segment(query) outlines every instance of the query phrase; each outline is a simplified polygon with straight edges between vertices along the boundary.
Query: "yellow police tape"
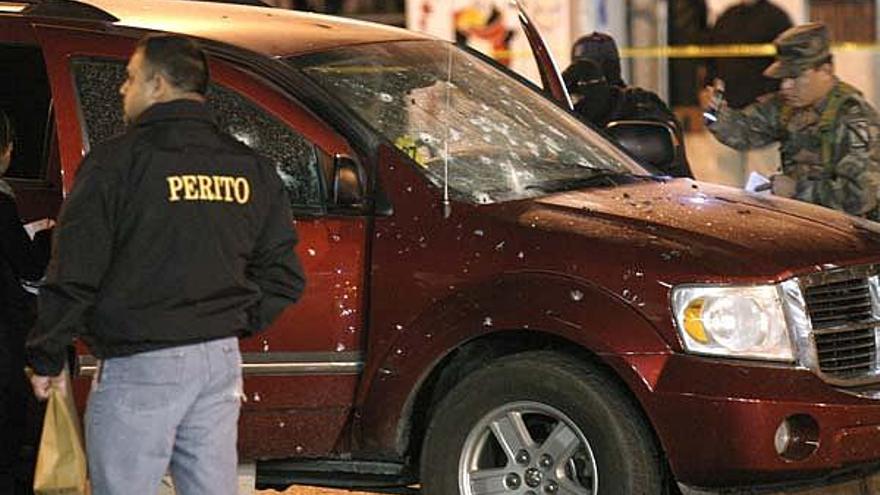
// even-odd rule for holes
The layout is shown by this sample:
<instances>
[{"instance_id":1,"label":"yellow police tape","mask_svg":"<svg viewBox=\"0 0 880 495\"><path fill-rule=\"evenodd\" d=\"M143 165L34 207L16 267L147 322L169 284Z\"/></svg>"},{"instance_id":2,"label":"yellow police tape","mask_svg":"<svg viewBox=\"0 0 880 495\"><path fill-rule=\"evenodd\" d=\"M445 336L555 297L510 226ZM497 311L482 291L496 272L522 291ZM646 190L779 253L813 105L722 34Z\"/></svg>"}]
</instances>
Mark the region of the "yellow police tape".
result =
<instances>
[{"instance_id":1,"label":"yellow police tape","mask_svg":"<svg viewBox=\"0 0 880 495\"><path fill-rule=\"evenodd\" d=\"M774 44L736 44L714 45L689 45L667 46L635 47L625 47L620 50L622 57L629 58L710 58L733 57L772 57L777 53Z\"/></svg>"},{"instance_id":2,"label":"yellow police tape","mask_svg":"<svg viewBox=\"0 0 880 495\"><path fill-rule=\"evenodd\" d=\"M621 58L730 58L753 57L773 57L776 53L775 45L769 43L764 44L740 44L655 46L641 47L621 47L620 52ZM865 43L845 42L831 45L832 52L846 52L865 51L880 52L880 43ZM532 56L530 51L517 52L501 50L495 50L490 54L496 57L514 55L528 57Z\"/></svg>"},{"instance_id":3,"label":"yellow police tape","mask_svg":"<svg viewBox=\"0 0 880 495\"><path fill-rule=\"evenodd\" d=\"M620 50L622 57L629 58L713 58L736 57L762 57L773 56L777 53L774 44L766 44L737 44L715 45L689 45L667 46L637 47L626 47ZM880 51L880 44L874 43L865 43L845 42L831 45L832 52L869 51Z\"/></svg>"}]
</instances>

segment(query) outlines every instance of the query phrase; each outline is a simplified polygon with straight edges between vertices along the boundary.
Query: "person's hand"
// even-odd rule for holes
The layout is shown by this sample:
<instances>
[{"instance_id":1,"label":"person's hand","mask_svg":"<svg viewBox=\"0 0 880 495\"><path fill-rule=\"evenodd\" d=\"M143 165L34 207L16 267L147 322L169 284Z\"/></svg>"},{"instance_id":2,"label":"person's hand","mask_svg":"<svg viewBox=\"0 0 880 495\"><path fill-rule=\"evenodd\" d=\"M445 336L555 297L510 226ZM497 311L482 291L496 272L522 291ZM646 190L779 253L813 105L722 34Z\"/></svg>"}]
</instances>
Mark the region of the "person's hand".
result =
<instances>
[{"instance_id":1,"label":"person's hand","mask_svg":"<svg viewBox=\"0 0 880 495\"><path fill-rule=\"evenodd\" d=\"M36 398L40 400L47 400L50 394L50 390L54 388L61 392L62 395L66 396L67 390L65 376L66 370L56 376L43 376L35 374L31 375L30 380Z\"/></svg>"},{"instance_id":2,"label":"person's hand","mask_svg":"<svg viewBox=\"0 0 880 495\"><path fill-rule=\"evenodd\" d=\"M796 181L787 175L779 174L771 176L771 189L773 194L781 197L792 198L796 195Z\"/></svg>"},{"instance_id":3,"label":"person's hand","mask_svg":"<svg viewBox=\"0 0 880 495\"><path fill-rule=\"evenodd\" d=\"M715 79L712 85L705 87L705 95L706 101L705 106L705 110L712 113L717 113L722 107L726 105L726 102L724 98L725 84L723 80L719 79Z\"/></svg>"},{"instance_id":4,"label":"person's hand","mask_svg":"<svg viewBox=\"0 0 880 495\"><path fill-rule=\"evenodd\" d=\"M706 87L702 95L704 103L703 120L704 125L709 128L719 120L719 113L726 105L724 98L724 82L720 79L715 79L712 85Z\"/></svg>"}]
</instances>

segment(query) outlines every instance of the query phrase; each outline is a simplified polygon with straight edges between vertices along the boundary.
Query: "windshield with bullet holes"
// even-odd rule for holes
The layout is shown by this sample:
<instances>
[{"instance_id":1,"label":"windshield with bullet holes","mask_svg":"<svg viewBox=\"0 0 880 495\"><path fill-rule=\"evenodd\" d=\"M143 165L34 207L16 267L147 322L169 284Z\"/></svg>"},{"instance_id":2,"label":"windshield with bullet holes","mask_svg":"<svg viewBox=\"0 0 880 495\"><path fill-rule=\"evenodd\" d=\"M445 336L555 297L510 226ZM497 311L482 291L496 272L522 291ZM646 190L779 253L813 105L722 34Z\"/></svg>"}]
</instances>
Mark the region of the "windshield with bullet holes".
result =
<instances>
[{"instance_id":1,"label":"windshield with bullet holes","mask_svg":"<svg viewBox=\"0 0 880 495\"><path fill-rule=\"evenodd\" d=\"M607 185L647 172L604 138L531 88L468 52L443 41L409 41L363 45L304 56L288 60L359 115L364 121L410 157L432 184L442 188L448 173L450 196L459 200L483 204L527 198L570 189Z\"/></svg>"}]
</instances>

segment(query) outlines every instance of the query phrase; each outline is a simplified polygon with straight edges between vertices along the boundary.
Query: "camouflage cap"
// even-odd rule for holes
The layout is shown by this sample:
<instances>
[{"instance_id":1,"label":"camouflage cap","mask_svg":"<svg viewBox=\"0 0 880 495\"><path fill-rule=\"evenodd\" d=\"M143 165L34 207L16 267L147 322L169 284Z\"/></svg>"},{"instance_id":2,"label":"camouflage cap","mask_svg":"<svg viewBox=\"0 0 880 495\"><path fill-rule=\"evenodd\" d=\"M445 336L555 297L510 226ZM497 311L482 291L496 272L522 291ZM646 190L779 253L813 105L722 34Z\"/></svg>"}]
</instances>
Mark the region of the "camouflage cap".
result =
<instances>
[{"instance_id":1,"label":"camouflage cap","mask_svg":"<svg viewBox=\"0 0 880 495\"><path fill-rule=\"evenodd\" d=\"M777 50L776 61L763 72L765 76L778 79L798 77L804 70L815 66L830 56L830 48L829 33L827 27L821 23L808 23L790 28L779 35L774 41Z\"/></svg>"}]
</instances>

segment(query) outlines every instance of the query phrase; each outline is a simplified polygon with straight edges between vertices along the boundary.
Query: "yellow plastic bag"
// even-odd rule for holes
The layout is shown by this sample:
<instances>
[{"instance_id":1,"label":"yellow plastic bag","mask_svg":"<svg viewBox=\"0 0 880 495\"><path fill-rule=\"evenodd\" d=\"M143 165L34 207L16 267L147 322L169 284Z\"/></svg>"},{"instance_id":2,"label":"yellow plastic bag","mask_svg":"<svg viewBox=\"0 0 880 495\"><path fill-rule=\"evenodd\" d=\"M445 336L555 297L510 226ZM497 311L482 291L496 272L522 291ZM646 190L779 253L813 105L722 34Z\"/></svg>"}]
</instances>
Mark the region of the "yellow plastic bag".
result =
<instances>
[{"instance_id":1,"label":"yellow plastic bag","mask_svg":"<svg viewBox=\"0 0 880 495\"><path fill-rule=\"evenodd\" d=\"M78 417L72 394L72 387L69 375L65 370L66 394L54 387L50 391L37 458L34 479L34 495L88 495L86 459Z\"/></svg>"}]
</instances>

